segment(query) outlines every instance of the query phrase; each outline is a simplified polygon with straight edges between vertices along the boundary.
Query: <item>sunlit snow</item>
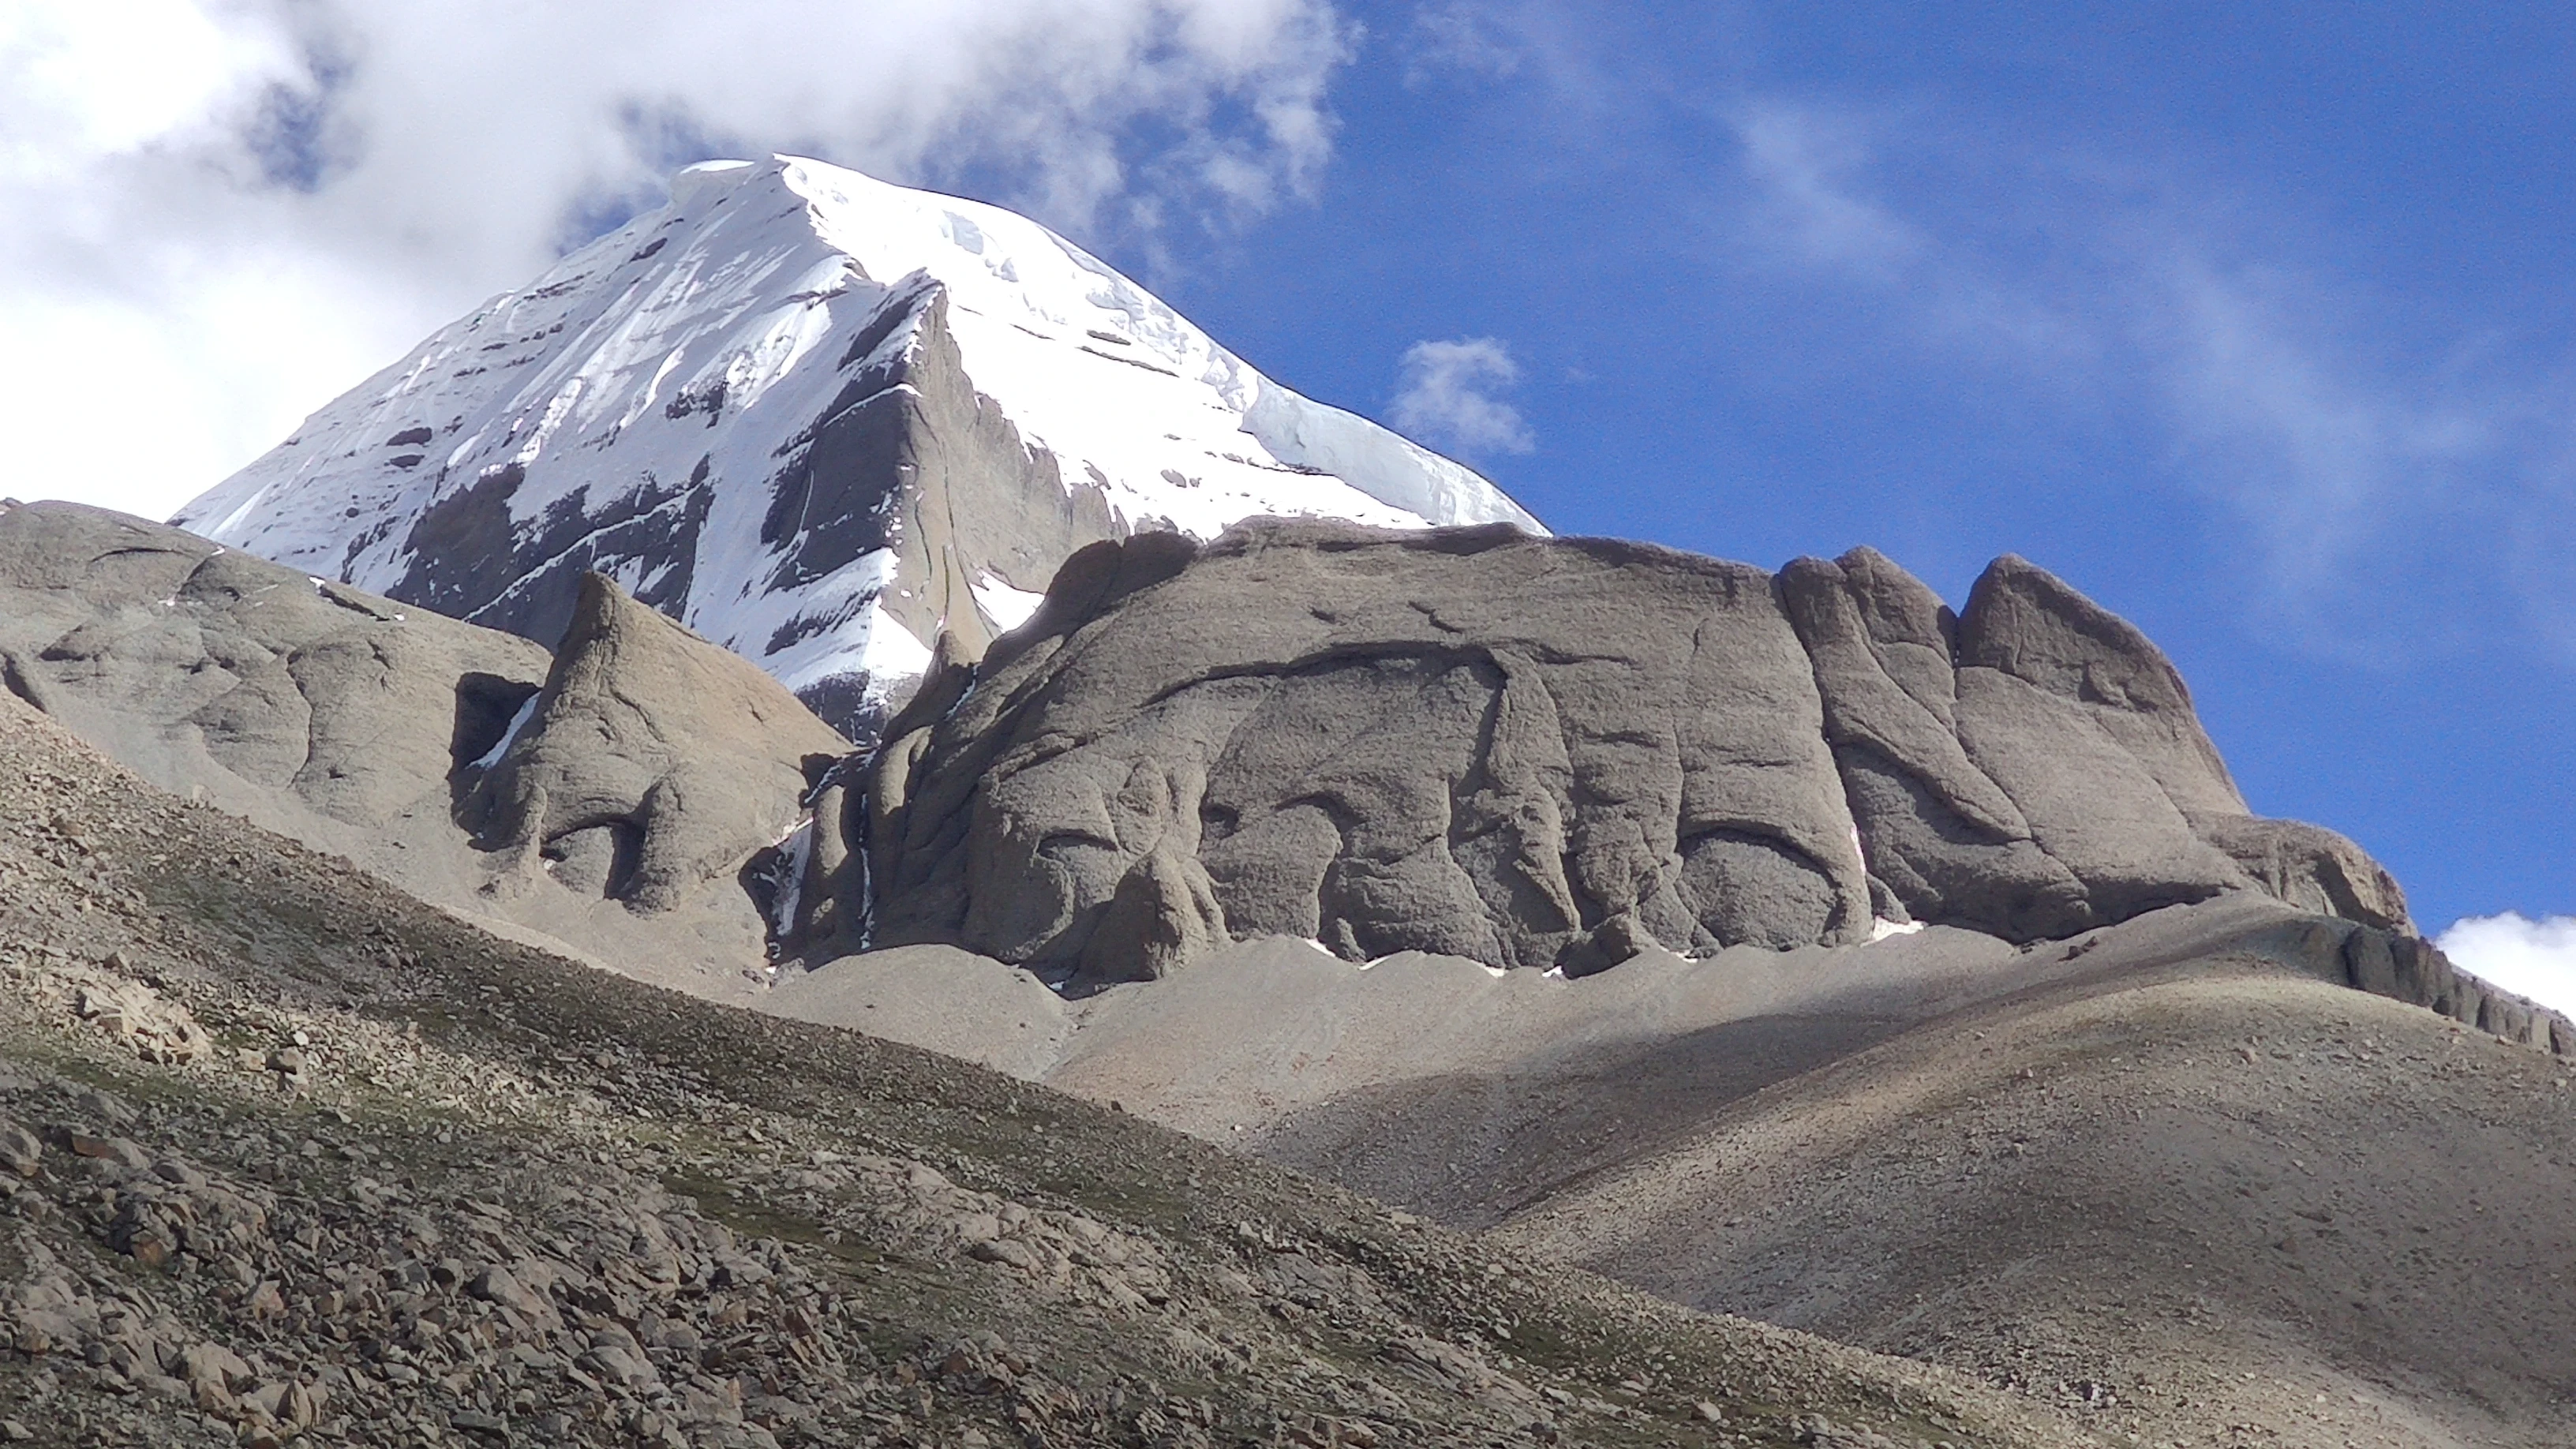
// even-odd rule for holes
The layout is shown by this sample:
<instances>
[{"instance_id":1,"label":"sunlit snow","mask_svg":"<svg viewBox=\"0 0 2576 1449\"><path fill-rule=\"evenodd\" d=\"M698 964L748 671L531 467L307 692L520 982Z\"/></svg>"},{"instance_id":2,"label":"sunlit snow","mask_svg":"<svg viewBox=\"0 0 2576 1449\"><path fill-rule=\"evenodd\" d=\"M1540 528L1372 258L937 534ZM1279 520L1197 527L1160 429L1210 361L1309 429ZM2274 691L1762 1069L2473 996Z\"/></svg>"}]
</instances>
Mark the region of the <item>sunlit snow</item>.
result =
<instances>
[{"instance_id":1,"label":"sunlit snow","mask_svg":"<svg viewBox=\"0 0 2576 1449\"><path fill-rule=\"evenodd\" d=\"M1018 589L988 572L979 574L971 587L979 609L998 633L1015 629L1032 617L1044 599L1044 593Z\"/></svg>"},{"instance_id":2,"label":"sunlit snow","mask_svg":"<svg viewBox=\"0 0 2576 1449\"><path fill-rule=\"evenodd\" d=\"M507 484L506 519L521 539L569 518L598 527L635 514L674 520L701 479L706 510L675 612L695 631L755 659L793 689L864 672L879 695L925 668L930 646L885 612L892 557L872 553L821 579L785 578L781 566L794 539L762 539L781 463L843 388L857 342L881 359L914 347L924 310L944 294L950 331L972 384L997 402L1029 446L1053 452L1068 489L1094 487L1127 527L1173 527L1204 538L1252 514L1317 514L1388 526L1535 521L1482 478L1365 420L1272 384L1132 281L1038 224L993 206L898 187L816 161L780 158L693 166L674 178L671 203L591 243L524 288L498 296L308 420L297 436L185 507L173 521L270 558L379 592L392 592L416 563L410 523L480 481ZM997 629L1024 621L1038 598L985 572L970 577L977 606ZM662 582L679 560L601 562L632 590Z\"/></svg>"}]
</instances>

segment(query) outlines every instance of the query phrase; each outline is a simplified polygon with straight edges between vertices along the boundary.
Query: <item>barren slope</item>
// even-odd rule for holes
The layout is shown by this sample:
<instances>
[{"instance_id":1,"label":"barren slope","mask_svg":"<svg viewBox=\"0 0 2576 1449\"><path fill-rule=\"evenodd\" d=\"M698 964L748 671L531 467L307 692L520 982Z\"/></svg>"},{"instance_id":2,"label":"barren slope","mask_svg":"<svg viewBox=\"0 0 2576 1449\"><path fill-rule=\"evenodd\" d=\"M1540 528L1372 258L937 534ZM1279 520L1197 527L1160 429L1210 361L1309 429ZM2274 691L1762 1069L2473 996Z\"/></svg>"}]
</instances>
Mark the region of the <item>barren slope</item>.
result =
<instances>
[{"instance_id":1,"label":"barren slope","mask_svg":"<svg viewBox=\"0 0 2576 1449\"><path fill-rule=\"evenodd\" d=\"M1409 953L1363 969L1300 941L1251 942L1169 978L1062 1004L1001 964L927 947L855 957L781 986L771 1004L936 1044L1362 1190L1539 1256L1570 1259L1683 1301L1960 1366L2152 1443L2234 1443L2233 1424L2262 1425L2245 1443L2550 1445L2576 1435L2563 1400L2576 1385L2567 1273L2576 1232L2576 1113L2563 1060L2343 984L2340 938L2355 928L2240 895L2029 948L1941 928L1863 946L1778 952L1741 948L1699 963L1656 954L1574 982Z\"/></svg>"},{"instance_id":2,"label":"barren slope","mask_svg":"<svg viewBox=\"0 0 2576 1449\"><path fill-rule=\"evenodd\" d=\"M1576 1271L1546 1269L1328 1187L1057 1094L900 1046L694 1002L496 940L332 860L142 785L15 700L0 699L0 1301L0 1433L50 1444L273 1444L302 1435L367 1444L1462 1444L1491 1442L2044 1445L2085 1442L1952 1376L1662 1304Z\"/></svg>"},{"instance_id":3,"label":"barren slope","mask_svg":"<svg viewBox=\"0 0 2576 1449\"><path fill-rule=\"evenodd\" d=\"M2161 1441L2316 1445L2562 1445L2576 1440L2576 1257L2576 1109L2565 1064L2410 1006L2287 973L2242 952L2066 985L1931 1025L1732 1104L1696 1138L1562 1192L1498 1230L1495 1241L1586 1264L1695 1306L1756 1316L2097 1404L2101 1420Z\"/></svg>"}]
</instances>

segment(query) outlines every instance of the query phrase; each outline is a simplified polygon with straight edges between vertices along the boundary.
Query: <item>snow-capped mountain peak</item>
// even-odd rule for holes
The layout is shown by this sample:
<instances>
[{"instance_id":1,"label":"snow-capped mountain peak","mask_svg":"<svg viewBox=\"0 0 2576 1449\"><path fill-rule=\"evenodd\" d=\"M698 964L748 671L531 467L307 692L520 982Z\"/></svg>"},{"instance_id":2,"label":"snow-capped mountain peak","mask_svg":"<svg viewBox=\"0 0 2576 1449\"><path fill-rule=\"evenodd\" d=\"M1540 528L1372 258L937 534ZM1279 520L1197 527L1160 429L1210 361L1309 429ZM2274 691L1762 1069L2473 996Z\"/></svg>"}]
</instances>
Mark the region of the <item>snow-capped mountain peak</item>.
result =
<instances>
[{"instance_id":1,"label":"snow-capped mountain peak","mask_svg":"<svg viewBox=\"0 0 2576 1449\"><path fill-rule=\"evenodd\" d=\"M174 522L296 567L552 643L586 569L609 572L638 597L760 663L836 723L863 731L911 686L943 629L971 650L1024 615L1063 557L1087 542L1153 527L1209 536L1252 514L1314 514L1389 526L1536 521L1483 478L1358 416L1313 402L1267 379L1142 288L1041 225L998 207L899 187L812 160L702 163L675 176L670 203L572 254L526 287L495 298L309 419L299 434L184 508Z\"/></svg>"}]
</instances>

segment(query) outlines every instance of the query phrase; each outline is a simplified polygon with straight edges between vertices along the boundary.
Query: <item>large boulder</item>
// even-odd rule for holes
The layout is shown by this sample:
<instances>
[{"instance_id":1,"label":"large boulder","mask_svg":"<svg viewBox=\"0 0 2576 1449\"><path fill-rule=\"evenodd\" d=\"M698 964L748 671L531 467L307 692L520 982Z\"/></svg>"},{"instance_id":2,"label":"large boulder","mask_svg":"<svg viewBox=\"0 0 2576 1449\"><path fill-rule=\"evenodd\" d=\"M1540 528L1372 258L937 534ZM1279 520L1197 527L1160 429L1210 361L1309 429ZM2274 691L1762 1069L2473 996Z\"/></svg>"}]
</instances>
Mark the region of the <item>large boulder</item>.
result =
<instances>
[{"instance_id":1,"label":"large boulder","mask_svg":"<svg viewBox=\"0 0 2576 1449\"><path fill-rule=\"evenodd\" d=\"M800 820L810 761L815 772L849 752L850 744L754 664L695 636L630 596L604 574L584 574L566 633L544 685L511 730L482 761L464 813L489 846L514 852L571 889L620 900L646 915L666 911L703 883L738 871L753 854L776 842Z\"/></svg>"},{"instance_id":2,"label":"large boulder","mask_svg":"<svg viewBox=\"0 0 2576 1449\"><path fill-rule=\"evenodd\" d=\"M1781 595L1811 655L1855 824L1876 876L1909 915L2022 939L2066 934L2252 884L2242 865L2195 830L2194 819L2245 819L2245 804L2198 721L2180 674L2144 635L2043 570L2010 555L1993 563L1974 586L1963 618L1882 555L1861 548L1834 562L1801 558L1782 572Z\"/></svg>"},{"instance_id":3,"label":"large boulder","mask_svg":"<svg viewBox=\"0 0 2576 1449\"><path fill-rule=\"evenodd\" d=\"M1091 983L1160 973L1210 944L1253 935L1307 936L1352 959L1416 949L1578 973L1614 963L1650 941L1702 952L1745 941L1774 945L1857 939L1870 931L1869 900L1807 661L1761 570L1642 545L1598 540L1546 542L1505 527L1392 534L1332 524L1263 520L1205 547L1157 534L1077 553L1030 627L999 642L978 675L943 714L909 710L877 758L867 839L876 943L943 940Z\"/></svg>"},{"instance_id":4,"label":"large boulder","mask_svg":"<svg viewBox=\"0 0 2576 1449\"><path fill-rule=\"evenodd\" d=\"M1875 917L1961 925L2025 942L2243 889L2382 926L2405 921L2395 883L2341 836L2249 816L2170 662L2136 630L2024 560L2002 558L1977 583L1963 618L1880 554L1799 560L1780 574L1629 542L1539 539L1503 527L1396 534L1316 521L1255 520L1204 546L1164 534L1086 548L1065 565L1039 614L978 664L944 663L888 731L857 801L823 816L849 861L808 895L876 946L946 941L1082 986L1158 976L1229 940L1305 936L1352 960L1413 949L1582 975L1656 944L1694 955L1741 943L1783 947L1864 939Z\"/></svg>"}]
</instances>

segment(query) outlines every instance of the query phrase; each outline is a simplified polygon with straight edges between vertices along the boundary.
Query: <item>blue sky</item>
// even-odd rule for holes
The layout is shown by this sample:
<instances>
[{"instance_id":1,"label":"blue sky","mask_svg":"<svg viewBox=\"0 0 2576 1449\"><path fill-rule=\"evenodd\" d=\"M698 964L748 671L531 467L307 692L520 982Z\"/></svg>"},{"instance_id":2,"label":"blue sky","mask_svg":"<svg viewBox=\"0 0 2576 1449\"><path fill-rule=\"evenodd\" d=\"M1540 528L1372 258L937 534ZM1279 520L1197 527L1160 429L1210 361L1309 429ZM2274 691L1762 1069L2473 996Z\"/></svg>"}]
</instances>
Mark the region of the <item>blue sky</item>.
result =
<instances>
[{"instance_id":1,"label":"blue sky","mask_svg":"<svg viewBox=\"0 0 2576 1449\"><path fill-rule=\"evenodd\" d=\"M1539 6L1360 10L1370 36L1335 82L1336 152L1312 205L1284 210L1160 279L1175 304L1265 368L1312 394L1385 412L1416 338L1497 338L1520 369L1503 398L1526 420L1532 451L1487 450L1476 460L1559 530L1626 534L1765 564L1872 543L1958 601L1989 557L2021 552L2138 622L2176 658L2254 808L2342 828L2398 870L2430 928L2471 913L2575 913L2576 567L2571 567L2570 407L2575 20L2516 10L2174 6L1724 6L1695 11Z\"/></svg>"},{"instance_id":2,"label":"blue sky","mask_svg":"<svg viewBox=\"0 0 2576 1449\"><path fill-rule=\"evenodd\" d=\"M1559 530L1632 535L1767 565L1869 542L1958 600L1989 557L2021 552L2138 622L2178 660L2254 808L2342 828L2398 870L2428 930L2468 915L2575 916L2576 690L2576 257L2576 19L2558 7L1382 4L1295 0L741 0L552 0L24 0L0 10L0 375L18 472L0 490L167 513L441 323L655 196L657 178L703 151L793 150L1023 208L1124 266L1252 362L1311 395L1405 424L1469 456Z\"/></svg>"}]
</instances>

